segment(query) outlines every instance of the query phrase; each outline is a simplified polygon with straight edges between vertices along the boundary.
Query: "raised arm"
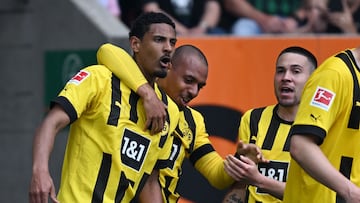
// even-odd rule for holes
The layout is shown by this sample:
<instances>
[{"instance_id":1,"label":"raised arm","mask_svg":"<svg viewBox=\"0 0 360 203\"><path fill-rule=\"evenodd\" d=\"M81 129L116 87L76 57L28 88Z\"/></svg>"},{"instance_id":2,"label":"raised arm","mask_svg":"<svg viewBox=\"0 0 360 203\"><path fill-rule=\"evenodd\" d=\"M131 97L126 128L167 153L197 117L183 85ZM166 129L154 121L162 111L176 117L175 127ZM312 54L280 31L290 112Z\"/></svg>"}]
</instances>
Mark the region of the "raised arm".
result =
<instances>
[{"instance_id":1,"label":"raised arm","mask_svg":"<svg viewBox=\"0 0 360 203\"><path fill-rule=\"evenodd\" d=\"M97 53L97 59L99 64L103 65L109 69L114 75L120 79L134 91L142 98L144 102L144 106L146 113L146 121L144 129L150 128L152 134L162 131L164 125L166 117L166 107L164 103L159 99L154 90L148 83L146 79L131 56L127 52L121 48L108 43L100 47Z\"/></svg>"}]
</instances>

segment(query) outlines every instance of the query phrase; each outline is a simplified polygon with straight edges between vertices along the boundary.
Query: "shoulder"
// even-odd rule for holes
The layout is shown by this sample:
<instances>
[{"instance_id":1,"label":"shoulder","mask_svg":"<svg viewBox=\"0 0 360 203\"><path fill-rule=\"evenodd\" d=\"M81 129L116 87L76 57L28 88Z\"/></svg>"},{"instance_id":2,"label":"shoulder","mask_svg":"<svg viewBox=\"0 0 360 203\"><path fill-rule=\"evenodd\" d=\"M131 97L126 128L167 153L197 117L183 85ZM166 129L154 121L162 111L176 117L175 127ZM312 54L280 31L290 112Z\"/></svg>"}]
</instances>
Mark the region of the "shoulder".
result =
<instances>
[{"instance_id":1,"label":"shoulder","mask_svg":"<svg viewBox=\"0 0 360 203\"><path fill-rule=\"evenodd\" d=\"M93 77L100 76L98 77L111 76L112 74L112 72L106 67L102 65L92 65L90 66L89 66L81 70L82 71L87 72Z\"/></svg>"},{"instance_id":2,"label":"shoulder","mask_svg":"<svg viewBox=\"0 0 360 203\"><path fill-rule=\"evenodd\" d=\"M195 119L202 119L203 120L204 119L202 114L197 110L194 109L194 108L187 106L186 108L189 110Z\"/></svg>"}]
</instances>

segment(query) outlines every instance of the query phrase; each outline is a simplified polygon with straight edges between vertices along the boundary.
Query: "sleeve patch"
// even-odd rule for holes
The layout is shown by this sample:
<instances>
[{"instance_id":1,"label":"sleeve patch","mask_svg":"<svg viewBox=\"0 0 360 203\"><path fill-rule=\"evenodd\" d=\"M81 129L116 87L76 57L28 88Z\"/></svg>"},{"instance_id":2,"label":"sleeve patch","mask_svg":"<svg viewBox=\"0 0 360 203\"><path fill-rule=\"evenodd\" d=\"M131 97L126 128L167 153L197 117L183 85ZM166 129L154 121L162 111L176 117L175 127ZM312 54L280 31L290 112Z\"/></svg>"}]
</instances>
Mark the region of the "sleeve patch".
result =
<instances>
[{"instance_id":1,"label":"sleeve patch","mask_svg":"<svg viewBox=\"0 0 360 203\"><path fill-rule=\"evenodd\" d=\"M74 76L70 79L68 83L72 83L73 84L78 85L83 81L89 76L90 76L90 72L83 70L82 70L79 72Z\"/></svg>"},{"instance_id":2,"label":"sleeve patch","mask_svg":"<svg viewBox=\"0 0 360 203\"><path fill-rule=\"evenodd\" d=\"M314 106L327 111L329 110L334 99L336 95L335 93L325 88L321 87L318 86L312 99L310 103L310 105Z\"/></svg>"}]
</instances>

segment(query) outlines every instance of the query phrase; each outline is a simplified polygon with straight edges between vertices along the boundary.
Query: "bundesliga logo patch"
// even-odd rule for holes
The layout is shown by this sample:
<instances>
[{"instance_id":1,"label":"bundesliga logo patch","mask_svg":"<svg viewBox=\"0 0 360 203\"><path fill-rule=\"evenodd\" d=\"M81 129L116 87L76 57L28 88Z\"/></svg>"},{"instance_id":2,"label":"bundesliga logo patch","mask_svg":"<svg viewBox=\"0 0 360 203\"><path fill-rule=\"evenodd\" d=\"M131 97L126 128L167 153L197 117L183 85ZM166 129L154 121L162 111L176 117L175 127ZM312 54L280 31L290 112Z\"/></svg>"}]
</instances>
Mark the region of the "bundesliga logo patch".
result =
<instances>
[{"instance_id":1,"label":"bundesliga logo patch","mask_svg":"<svg viewBox=\"0 0 360 203\"><path fill-rule=\"evenodd\" d=\"M87 78L90 74L90 73L84 70L82 70L79 72L73 77L69 80L69 83L72 83L78 85Z\"/></svg>"},{"instance_id":2,"label":"bundesliga logo patch","mask_svg":"<svg viewBox=\"0 0 360 203\"><path fill-rule=\"evenodd\" d=\"M328 111L334 99L336 94L333 92L325 88L321 87L317 87L317 88L313 97L310 103L310 105L323 109L327 111Z\"/></svg>"}]
</instances>

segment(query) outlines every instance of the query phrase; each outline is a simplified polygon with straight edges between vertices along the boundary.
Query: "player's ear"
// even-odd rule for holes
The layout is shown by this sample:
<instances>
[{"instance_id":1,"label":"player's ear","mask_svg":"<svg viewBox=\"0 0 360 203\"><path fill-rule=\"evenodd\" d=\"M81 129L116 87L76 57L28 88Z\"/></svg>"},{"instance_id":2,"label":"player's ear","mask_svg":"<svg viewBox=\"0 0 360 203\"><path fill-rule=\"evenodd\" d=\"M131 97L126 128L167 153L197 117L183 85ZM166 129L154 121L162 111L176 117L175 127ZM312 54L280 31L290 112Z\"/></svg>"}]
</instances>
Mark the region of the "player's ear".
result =
<instances>
[{"instance_id":1,"label":"player's ear","mask_svg":"<svg viewBox=\"0 0 360 203\"><path fill-rule=\"evenodd\" d=\"M141 40L139 38L135 36L131 36L130 39L130 45L134 53L138 52L140 47L140 44Z\"/></svg>"}]
</instances>

